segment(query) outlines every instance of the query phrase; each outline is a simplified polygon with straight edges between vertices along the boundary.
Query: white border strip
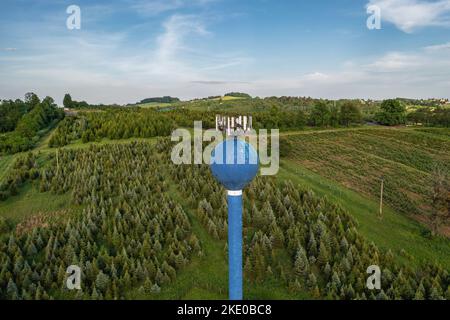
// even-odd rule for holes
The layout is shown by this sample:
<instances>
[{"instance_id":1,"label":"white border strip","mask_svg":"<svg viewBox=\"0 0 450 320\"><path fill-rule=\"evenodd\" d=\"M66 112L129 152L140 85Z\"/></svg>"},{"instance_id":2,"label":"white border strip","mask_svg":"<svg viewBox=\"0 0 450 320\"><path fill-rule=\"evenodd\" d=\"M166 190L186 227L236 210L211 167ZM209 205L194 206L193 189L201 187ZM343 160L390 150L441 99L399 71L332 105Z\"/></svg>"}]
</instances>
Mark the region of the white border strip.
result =
<instances>
[{"instance_id":1,"label":"white border strip","mask_svg":"<svg viewBox=\"0 0 450 320\"><path fill-rule=\"evenodd\" d=\"M237 190L239 191L228 191L228 195L231 196L242 196L243 193L242 190Z\"/></svg>"}]
</instances>

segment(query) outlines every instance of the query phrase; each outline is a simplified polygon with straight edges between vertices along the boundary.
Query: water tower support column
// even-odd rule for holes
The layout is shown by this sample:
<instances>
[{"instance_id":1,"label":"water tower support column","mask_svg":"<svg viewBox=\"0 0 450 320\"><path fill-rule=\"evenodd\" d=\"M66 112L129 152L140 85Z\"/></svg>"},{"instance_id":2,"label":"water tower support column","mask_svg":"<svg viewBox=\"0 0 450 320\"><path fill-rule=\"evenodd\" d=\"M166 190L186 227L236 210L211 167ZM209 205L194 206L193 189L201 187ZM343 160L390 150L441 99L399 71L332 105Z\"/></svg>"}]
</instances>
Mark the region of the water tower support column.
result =
<instances>
[{"instance_id":1,"label":"water tower support column","mask_svg":"<svg viewBox=\"0 0 450 320\"><path fill-rule=\"evenodd\" d=\"M232 138L218 144L211 154L211 170L214 177L224 186L227 191L228 215L228 248L229 254L228 258L229 268L229 296L230 300L243 300L243 270L242 266L243 254L242 246L243 242L243 200L242 191L256 176L259 170L258 156L256 150L248 143L236 137Z\"/></svg>"},{"instance_id":2,"label":"water tower support column","mask_svg":"<svg viewBox=\"0 0 450 320\"><path fill-rule=\"evenodd\" d=\"M227 195L228 205L228 248L229 270L229 294L230 300L243 300L243 277L242 272L243 268L242 263L242 232L243 228L242 205L242 190L240 191L228 191L228 197Z\"/></svg>"}]
</instances>

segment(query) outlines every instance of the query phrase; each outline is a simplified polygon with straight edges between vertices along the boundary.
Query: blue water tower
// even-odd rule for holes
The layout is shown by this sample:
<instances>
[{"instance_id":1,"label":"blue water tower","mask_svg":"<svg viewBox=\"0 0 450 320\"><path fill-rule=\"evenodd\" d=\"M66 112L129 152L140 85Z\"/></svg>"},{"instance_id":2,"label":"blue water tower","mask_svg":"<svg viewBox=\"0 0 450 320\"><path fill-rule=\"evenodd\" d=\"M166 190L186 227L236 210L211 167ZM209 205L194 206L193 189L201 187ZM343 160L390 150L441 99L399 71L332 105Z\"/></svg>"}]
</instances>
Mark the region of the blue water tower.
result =
<instances>
[{"instance_id":1,"label":"blue water tower","mask_svg":"<svg viewBox=\"0 0 450 320\"><path fill-rule=\"evenodd\" d=\"M211 168L213 176L227 189L228 215L228 245L229 267L229 296L230 300L243 300L243 268L242 261L243 249L242 245L243 223L243 201L242 197L243 189L254 179L258 172L259 168L259 164L257 152L250 144L234 136L216 146L212 153L211 160Z\"/></svg>"}]
</instances>

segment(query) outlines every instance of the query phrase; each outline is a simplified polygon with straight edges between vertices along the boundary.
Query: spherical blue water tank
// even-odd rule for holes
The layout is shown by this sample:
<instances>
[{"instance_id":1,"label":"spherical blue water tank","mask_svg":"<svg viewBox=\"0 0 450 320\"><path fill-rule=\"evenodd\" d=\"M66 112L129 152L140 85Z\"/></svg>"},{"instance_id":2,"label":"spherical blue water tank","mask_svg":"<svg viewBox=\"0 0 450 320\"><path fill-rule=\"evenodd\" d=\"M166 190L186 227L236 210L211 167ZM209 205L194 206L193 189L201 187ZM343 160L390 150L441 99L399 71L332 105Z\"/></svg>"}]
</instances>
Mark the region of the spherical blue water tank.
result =
<instances>
[{"instance_id":1,"label":"spherical blue water tank","mask_svg":"<svg viewBox=\"0 0 450 320\"><path fill-rule=\"evenodd\" d=\"M211 157L211 169L213 174L220 183L229 191L237 191L242 190L254 179L258 172L259 166L258 156L256 150L248 143L242 140L236 138L232 138L221 143L213 150Z\"/></svg>"}]
</instances>

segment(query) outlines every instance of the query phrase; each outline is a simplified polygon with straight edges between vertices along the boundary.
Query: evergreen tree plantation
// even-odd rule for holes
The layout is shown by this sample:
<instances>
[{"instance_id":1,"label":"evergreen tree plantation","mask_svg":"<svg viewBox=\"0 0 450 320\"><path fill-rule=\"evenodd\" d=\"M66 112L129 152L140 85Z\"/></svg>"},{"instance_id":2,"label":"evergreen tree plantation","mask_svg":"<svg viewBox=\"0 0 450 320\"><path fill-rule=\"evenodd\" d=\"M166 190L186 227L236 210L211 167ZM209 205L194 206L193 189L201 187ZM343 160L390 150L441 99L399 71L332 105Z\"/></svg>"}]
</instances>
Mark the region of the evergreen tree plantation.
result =
<instances>
[{"instance_id":1,"label":"evergreen tree plantation","mask_svg":"<svg viewBox=\"0 0 450 320\"><path fill-rule=\"evenodd\" d=\"M2 297L10 299L88 298L97 299L117 299L126 297L132 289L136 289L143 293L159 292L160 288L175 281L177 271L189 262L191 256L201 254L201 247L196 235L192 233L189 220L182 207L167 194L168 183L163 175L164 163L160 162L156 147L143 143L134 143L127 145L115 145L104 147L93 147L88 150L60 152L58 156L59 167L53 156L50 166L42 169L39 187L42 192L60 193L71 192L71 202L84 206L82 212L46 226L38 225L30 232L20 235L13 233L3 241L1 246L2 264L1 279ZM77 264L85 271L83 275L83 290L75 293L65 290L66 267Z\"/></svg>"}]
</instances>

